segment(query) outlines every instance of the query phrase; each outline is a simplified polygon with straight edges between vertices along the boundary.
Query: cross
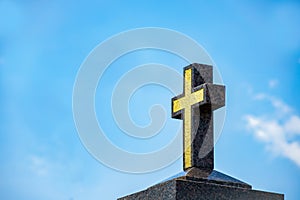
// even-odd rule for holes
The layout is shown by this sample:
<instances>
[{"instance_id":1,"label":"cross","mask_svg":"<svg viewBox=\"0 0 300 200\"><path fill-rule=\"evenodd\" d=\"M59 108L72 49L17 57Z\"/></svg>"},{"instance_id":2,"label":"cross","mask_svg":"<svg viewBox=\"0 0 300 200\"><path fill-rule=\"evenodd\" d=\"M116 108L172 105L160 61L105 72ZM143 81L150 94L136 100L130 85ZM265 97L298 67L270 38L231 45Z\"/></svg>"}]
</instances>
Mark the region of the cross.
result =
<instances>
[{"instance_id":1,"label":"cross","mask_svg":"<svg viewBox=\"0 0 300 200\"><path fill-rule=\"evenodd\" d=\"M202 174L209 174L214 168L214 160L213 111L225 105L225 86L213 84L213 77L212 66L208 65L194 63L184 68L184 73L183 94L172 98L172 118L183 119L183 145L184 149L183 154L183 167L184 171L190 171L195 169Z\"/></svg>"}]
</instances>

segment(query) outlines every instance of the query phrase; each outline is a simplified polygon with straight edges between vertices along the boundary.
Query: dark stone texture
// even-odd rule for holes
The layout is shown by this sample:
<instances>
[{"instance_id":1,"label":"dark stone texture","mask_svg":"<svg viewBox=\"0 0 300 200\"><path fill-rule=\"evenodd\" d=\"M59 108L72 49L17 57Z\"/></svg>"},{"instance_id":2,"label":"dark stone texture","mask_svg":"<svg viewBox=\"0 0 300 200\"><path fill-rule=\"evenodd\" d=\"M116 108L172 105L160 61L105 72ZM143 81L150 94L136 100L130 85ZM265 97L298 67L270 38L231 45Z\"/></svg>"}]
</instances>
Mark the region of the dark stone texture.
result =
<instances>
[{"instance_id":1,"label":"dark stone texture","mask_svg":"<svg viewBox=\"0 0 300 200\"><path fill-rule=\"evenodd\" d=\"M192 113L192 144L191 148L192 150L192 167L196 167L202 169L203 171L207 171L211 172L214 168L214 155L213 122L213 113L210 105L205 105L203 106L193 106Z\"/></svg>"},{"instance_id":2,"label":"dark stone texture","mask_svg":"<svg viewBox=\"0 0 300 200\"><path fill-rule=\"evenodd\" d=\"M119 200L183 200L195 200L193 199L202 200L212 199L225 200L254 200L283 200L285 195L281 194L273 193L255 190L252 190L250 185L247 184L219 172L213 171L207 179L197 179L193 177L183 176L166 181L153 186L143 191L120 198Z\"/></svg>"},{"instance_id":3,"label":"dark stone texture","mask_svg":"<svg viewBox=\"0 0 300 200\"><path fill-rule=\"evenodd\" d=\"M203 182L207 182L224 185L235 187L250 189L252 188L252 186L246 183L227 175L222 173L215 170L212 171L207 177L208 178L202 178L205 177L200 174L201 175L198 175L199 171L200 173L203 171L199 170L197 173L198 168L193 168L193 169L189 171L184 175L177 175L176 179L177 178L198 181Z\"/></svg>"},{"instance_id":4,"label":"dark stone texture","mask_svg":"<svg viewBox=\"0 0 300 200\"><path fill-rule=\"evenodd\" d=\"M207 101L202 104L210 104L212 107L212 111L213 111L224 106L225 106L225 86L213 84L207 83L208 84L203 84L203 87L207 89L205 89L206 93L205 96Z\"/></svg>"},{"instance_id":5,"label":"dark stone texture","mask_svg":"<svg viewBox=\"0 0 300 200\"><path fill-rule=\"evenodd\" d=\"M184 72L187 69L192 68L193 71L192 76L192 87L196 87L202 84L207 83L213 83L213 70L212 66L203 64L194 63L184 68Z\"/></svg>"}]
</instances>

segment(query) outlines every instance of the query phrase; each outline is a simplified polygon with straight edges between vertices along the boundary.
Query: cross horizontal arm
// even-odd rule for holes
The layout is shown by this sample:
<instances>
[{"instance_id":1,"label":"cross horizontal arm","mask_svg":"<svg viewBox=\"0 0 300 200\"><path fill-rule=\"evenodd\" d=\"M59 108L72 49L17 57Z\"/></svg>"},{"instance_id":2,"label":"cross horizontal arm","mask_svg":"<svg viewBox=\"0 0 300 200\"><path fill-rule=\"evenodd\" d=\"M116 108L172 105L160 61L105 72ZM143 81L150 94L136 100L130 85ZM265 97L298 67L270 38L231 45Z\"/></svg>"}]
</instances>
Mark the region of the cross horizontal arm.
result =
<instances>
[{"instance_id":1,"label":"cross horizontal arm","mask_svg":"<svg viewBox=\"0 0 300 200\"><path fill-rule=\"evenodd\" d=\"M194 90L200 90L203 88L205 92L203 101L199 102L199 106L209 104L212 106L212 111L213 111L224 106L225 106L225 86L223 85L219 85L210 83L206 83L204 84L194 88Z\"/></svg>"},{"instance_id":2,"label":"cross horizontal arm","mask_svg":"<svg viewBox=\"0 0 300 200\"><path fill-rule=\"evenodd\" d=\"M180 113L181 115L180 111L188 107L188 106L197 105L201 106L202 105L211 104L212 108L212 110L215 110L224 106L225 104L225 86L208 83L206 83L194 88L194 92L189 95L191 96L188 97L180 95L173 98L172 99L172 117L175 118L181 118Z\"/></svg>"}]
</instances>

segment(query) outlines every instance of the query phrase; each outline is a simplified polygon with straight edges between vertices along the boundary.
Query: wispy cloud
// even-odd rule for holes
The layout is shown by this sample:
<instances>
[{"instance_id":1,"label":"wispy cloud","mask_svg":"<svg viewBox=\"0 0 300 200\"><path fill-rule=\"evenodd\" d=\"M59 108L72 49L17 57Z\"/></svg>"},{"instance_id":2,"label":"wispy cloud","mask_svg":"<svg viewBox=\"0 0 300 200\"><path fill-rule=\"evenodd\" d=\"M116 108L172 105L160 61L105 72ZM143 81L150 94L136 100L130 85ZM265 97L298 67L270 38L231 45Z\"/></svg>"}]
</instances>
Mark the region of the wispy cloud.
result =
<instances>
[{"instance_id":1,"label":"wispy cloud","mask_svg":"<svg viewBox=\"0 0 300 200\"><path fill-rule=\"evenodd\" d=\"M30 157L30 166L29 166L33 173L34 173L38 176L44 176L48 175L49 171L49 165L50 163L44 158L39 156L33 155L31 156Z\"/></svg>"},{"instance_id":2,"label":"wispy cloud","mask_svg":"<svg viewBox=\"0 0 300 200\"><path fill-rule=\"evenodd\" d=\"M277 113L282 113L279 115L283 116L287 114L288 114L292 113L293 109L287 104L281 100L275 97L271 96L268 95L263 93L258 93L260 94L254 95L254 100L264 100L269 101L274 108L274 111Z\"/></svg>"},{"instance_id":3,"label":"wispy cloud","mask_svg":"<svg viewBox=\"0 0 300 200\"><path fill-rule=\"evenodd\" d=\"M265 115L259 116L255 116L250 114L245 116L244 117L246 121L248 130L260 141L265 143L267 149L277 155L285 157L289 159L295 163L300 167L300 142L295 139L295 135L300 135L300 116L293 114L293 109L282 101L274 97L264 94L260 94L255 97L255 100L268 100L274 108L274 112ZM281 115L275 114L277 113L281 113Z\"/></svg>"},{"instance_id":4,"label":"wispy cloud","mask_svg":"<svg viewBox=\"0 0 300 200\"><path fill-rule=\"evenodd\" d=\"M269 80L268 84L270 86L268 87L272 89L275 88L278 84L278 80L274 79L270 80Z\"/></svg>"}]
</instances>

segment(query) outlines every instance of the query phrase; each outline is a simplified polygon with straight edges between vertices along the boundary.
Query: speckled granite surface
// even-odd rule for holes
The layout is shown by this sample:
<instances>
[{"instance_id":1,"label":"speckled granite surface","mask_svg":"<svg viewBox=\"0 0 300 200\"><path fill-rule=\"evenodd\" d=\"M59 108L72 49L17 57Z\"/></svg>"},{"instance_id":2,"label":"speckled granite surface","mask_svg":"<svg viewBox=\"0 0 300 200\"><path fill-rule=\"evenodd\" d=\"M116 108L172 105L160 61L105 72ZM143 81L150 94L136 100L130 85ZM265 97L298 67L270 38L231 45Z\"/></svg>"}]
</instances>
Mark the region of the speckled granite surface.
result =
<instances>
[{"instance_id":1,"label":"speckled granite surface","mask_svg":"<svg viewBox=\"0 0 300 200\"><path fill-rule=\"evenodd\" d=\"M248 200L252 199L259 200L283 200L285 195L274 193L255 190L252 190L250 185L231 177L216 171L213 171L208 178L199 178L190 177L185 175L174 178L155 185L147 189L137 193L135 193L118 199L121 200L187 200L206 200L210 199L227 200Z\"/></svg>"}]
</instances>

